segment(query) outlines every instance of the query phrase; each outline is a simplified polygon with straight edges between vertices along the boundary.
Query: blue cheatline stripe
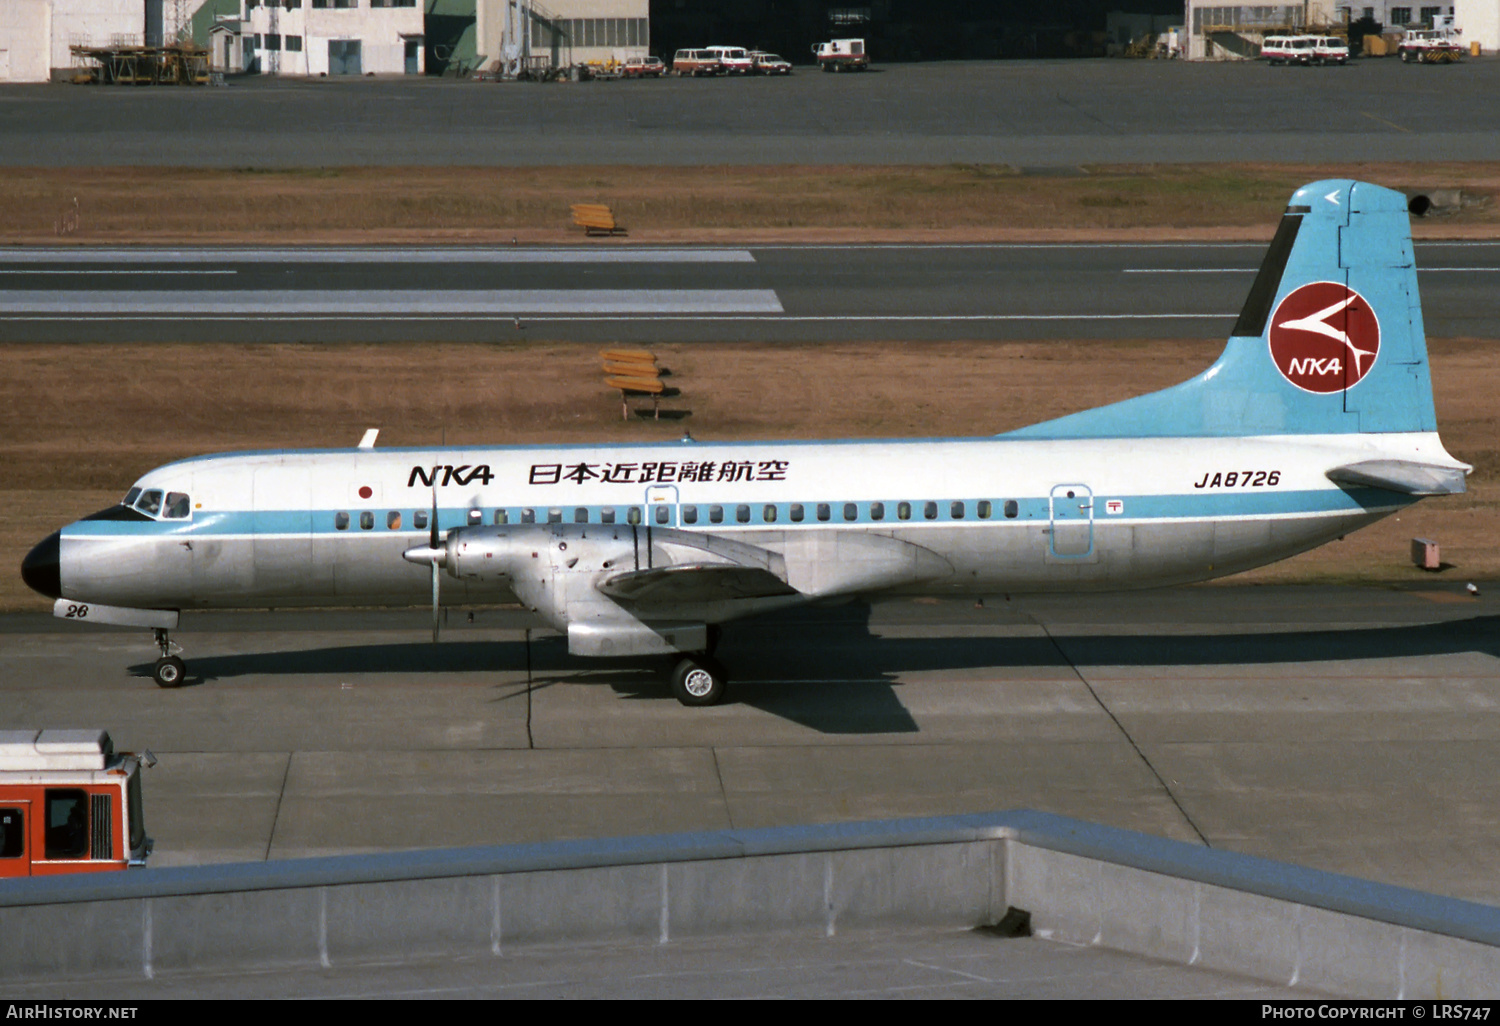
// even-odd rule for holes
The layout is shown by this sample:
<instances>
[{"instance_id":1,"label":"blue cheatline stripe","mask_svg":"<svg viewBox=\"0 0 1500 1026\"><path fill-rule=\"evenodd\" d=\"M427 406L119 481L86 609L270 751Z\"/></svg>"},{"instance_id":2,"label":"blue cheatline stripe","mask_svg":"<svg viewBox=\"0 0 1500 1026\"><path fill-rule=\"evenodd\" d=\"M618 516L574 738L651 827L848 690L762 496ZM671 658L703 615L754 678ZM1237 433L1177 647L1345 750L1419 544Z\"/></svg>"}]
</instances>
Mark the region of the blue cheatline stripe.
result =
<instances>
[{"instance_id":1,"label":"blue cheatline stripe","mask_svg":"<svg viewBox=\"0 0 1500 1026\"><path fill-rule=\"evenodd\" d=\"M753 255L746 249L718 249L623 247L607 249L507 247L503 248L394 248L368 249L349 248L243 249L82 249L30 248L0 251L0 264L117 264L205 263L222 265L268 263L314 264L419 264L466 263L489 264L596 263L755 263Z\"/></svg>"},{"instance_id":2,"label":"blue cheatline stripe","mask_svg":"<svg viewBox=\"0 0 1500 1026\"><path fill-rule=\"evenodd\" d=\"M679 504L675 526L708 531L747 528L853 525L906 527L963 524L1045 522L1051 520L1051 503L1047 497L1024 498L800 502L700 502ZM1123 496L1095 493L1092 498L1096 523L1349 513L1387 509L1411 504L1414 498L1376 489L1323 489L1291 492L1238 491L1192 495ZM80 521L65 529L69 537L156 536L166 534L221 535L344 535L419 534L431 528L414 523L414 514L428 514L422 507L394 510L389 506L372 509L198 513L193 522ZM482 507L478 520L470 519L470 508L440 508L440 531L469 525L575 523L628 526L632 509L638 512L644 525L655 509L642 504L582 505L561 503L547 506ZM1105 503L1114 498L1124 503L1120 515L1108 514ZM372 528L361 528L360 514L372 513ZM387 527L390 512L401 513L398 527ZM1016 516L1006 517L1006 501L1016 502ZM347 527L336 527L338 513L348 513ZM989 503L989 516L980 516L981 503ZM909 518L901 518L902 505L910 505ZM926 516L929 502L936 507L934 518ZM687 521L687 510L695 510L696 521ZM794 519L795 506L801 506L801 519ZM954 504L962 505L961 516L955 516ZM847 517L846 506L853 506L853 518ZM827 520L821 517L822 506L827 506Z\"/></svg>"}]
</instances>

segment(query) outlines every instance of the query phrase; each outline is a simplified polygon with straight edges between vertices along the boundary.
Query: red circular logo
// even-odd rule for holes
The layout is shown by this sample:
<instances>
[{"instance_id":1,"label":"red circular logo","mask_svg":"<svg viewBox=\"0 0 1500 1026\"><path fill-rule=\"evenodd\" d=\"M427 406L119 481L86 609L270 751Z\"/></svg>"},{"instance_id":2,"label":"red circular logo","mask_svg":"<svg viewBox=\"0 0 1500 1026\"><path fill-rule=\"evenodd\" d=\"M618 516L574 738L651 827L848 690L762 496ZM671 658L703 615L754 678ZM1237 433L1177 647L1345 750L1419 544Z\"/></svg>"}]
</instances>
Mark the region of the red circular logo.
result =
<instances>
[{"instance_id":1,"label":"red circular logo","mask_svg":"<svg viewBox=\"0 0 1500 1026\"><path fill-rule=\"evenodd\" d=\"M372 489L368 486L361 486L359 490L359 496L363 499L369 499L373 494Z\"/></svg>"},{"instance_id":2,"label":"red circular logo","mask_svg":"<svg viewBox=\"0 0 1500 1026\"><path fill-rule=\"evenodd\" d=\"M1369 303L1360 294L1337 282L1315 282L1301 286L1284 297L1272 315L1268 335L1270 355L1283 376L1294 385L1306 391L1323 394L1337 392L1357 384L1376 363L1380 339L1379 321Z\"/></svg>"}]
</instances>

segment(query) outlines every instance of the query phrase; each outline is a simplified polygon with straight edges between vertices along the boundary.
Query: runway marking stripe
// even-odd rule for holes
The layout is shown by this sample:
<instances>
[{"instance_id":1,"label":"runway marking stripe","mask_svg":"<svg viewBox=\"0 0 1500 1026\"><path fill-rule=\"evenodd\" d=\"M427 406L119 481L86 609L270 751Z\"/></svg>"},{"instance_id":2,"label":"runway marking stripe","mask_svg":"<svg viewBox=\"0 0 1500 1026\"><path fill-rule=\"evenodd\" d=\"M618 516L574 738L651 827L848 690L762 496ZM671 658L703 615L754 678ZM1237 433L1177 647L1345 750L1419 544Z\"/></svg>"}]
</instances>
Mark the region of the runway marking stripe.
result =
<instances>
[{"instance_id":1,"label":"runway marking stripe","mask_svg":"<svg viewBox=\"0 0 1500 1026\"><path fill-rule=\"evenodd\" d=\"M256 250L208 249L135 250L131 249L21 249L0 251L0 264L33 263L314 263L485 263L508 264L549 263L755 263L754 255L747 249L566 248L496 248L443 249L439 248L359 249L282 249Z\"/></svg>"},{"instance_id":2,"label":"runway marking stripe","mask_svg":"<svg viewBox=\"0 0 1500 1026\"><path fill-rule=\"evenodd\" d=\"M35 313L96 314L113 315L159 313L167 320L178 315L256 315L335 313L349 315L428 315L453 319L455 314L588 313L602 314L709 313L780 313L784 310L774 290L655 289L651 290L311 290L291 292L279 290L247 290L224 292L186 291L85 292L0 290L0 309L12 314Z\"/></svg>"},{"instance_id":3,"label":"runway marking stripe","mask_svg":"<svg viewBox=\"0 0 1500 1026\"><path fill-rule=\"evenodd\" d=\"M657 315L653 316L623 314L612 318L578 315L533 315L528 311L518 309L515 313L534 323L639 321L643 323L672 321L711 322L850 322L869 323L892 322L969 322L1223 320L1236 318L1238 313L1088 314L864 315L814 315L764 314L749 316L704 315L700 316ZM0 312L0 321L31 322L56 321L141 321L148 322L201 321L207 318L219 322L352 322L361 321L484 322L513 320L515 316L386 314L377 316L359 315L264 315L242 316L214 315L188 316L165 314L144 315L114 314L108 316L83 314L18 316Z\"/></svg>"}]
</instances>

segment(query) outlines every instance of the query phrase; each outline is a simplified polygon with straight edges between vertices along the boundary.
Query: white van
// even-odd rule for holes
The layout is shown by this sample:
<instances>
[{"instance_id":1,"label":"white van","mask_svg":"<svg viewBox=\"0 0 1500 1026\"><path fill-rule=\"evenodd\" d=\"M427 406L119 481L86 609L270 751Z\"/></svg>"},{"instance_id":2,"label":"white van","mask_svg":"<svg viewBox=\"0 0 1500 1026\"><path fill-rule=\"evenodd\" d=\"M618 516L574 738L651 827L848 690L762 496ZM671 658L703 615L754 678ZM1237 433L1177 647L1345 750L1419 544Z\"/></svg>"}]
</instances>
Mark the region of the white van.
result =
<instances>
[{"instance_id":1,"label":"white van","mask_svg":"<svg viewBox=\"0 0 1500 1026\"><path fill-rule=\"evenodd\" d=\"M1263 39L1261 54L1271 65L1284 64L1310 65L1314 58L1314 36L1268 36Z\"/></svg>"},{"instance_id":2,"label":"white van","mask_svg":"<svg viewBox=\"0 0 1500 1026\"><path fill-rule=\"evenodd\" d=\"M1313 38L1313 59L1314 63L1326 65L1331 64L1345 65L1349 58L1349 51L1347 43L1338 37L1318 36Z\"/></svg>"},{"instance_id":3,"label":"white van","mask_svg":"<svg viewBox=\"0 0 1500 1026\"><path fill-rule=\"evenodd\" d=\"M748 51L743 47L711 46L705 49L717 56L725 73L749 75L753 68L753 61Z\"/></svg>"}]
</instances>

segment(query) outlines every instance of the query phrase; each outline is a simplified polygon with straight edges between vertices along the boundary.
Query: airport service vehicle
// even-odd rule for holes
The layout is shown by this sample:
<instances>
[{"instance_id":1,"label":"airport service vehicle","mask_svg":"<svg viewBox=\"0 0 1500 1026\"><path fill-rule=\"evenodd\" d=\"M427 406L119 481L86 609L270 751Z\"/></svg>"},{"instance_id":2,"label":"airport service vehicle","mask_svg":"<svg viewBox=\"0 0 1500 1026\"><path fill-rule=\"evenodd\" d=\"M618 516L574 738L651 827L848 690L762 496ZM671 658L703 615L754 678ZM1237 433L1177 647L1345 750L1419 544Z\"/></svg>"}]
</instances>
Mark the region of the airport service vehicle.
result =
<instances>
[{"instance_id":1,"label":"airport service vehicle","mask_svg":"<svg viewBox=\"0 0 1500 1026\"><path fill-rule=\"evenodd\" d=\"M1462 59L1462 49L1457 38L1459 30L1444 27L1429 29L1407 29L1396 51L1404 63L1455 63Z\"/></svg>"},{"instance_id":2,"label":"airport service vehicle","mask_svg":"<svg viewBox=\"0 0 1500 1026\"><path fill-rule=\"evenodd\" d=\"M750 51L753 68L753 73L768 75L790 75L792 71L792 66L790 62L776 54L762 51Z\"/></svg>"},{"instance_id":3,"label":"airport service vehicle","mask_svg":"<svg viewBox=\"0 0 1500 1026\"><path fill-rule=\"evenodd\" d=\"M675 52L672 64L672 73L679 77L687 75L694 77L705 75L717 75L723 72L723 64L715 53L706 49L698 50L682 49Z\"/></svg>"},{"instance_id":4,"label":"airport service vehicle","mask_svg":"<svg viewBox=\"0 0 1500 1026\"><path fill-rule=\"evenodd\" d=\"M706 49L717 56L724 72L729 74L749 75L753 69L753 63L748 51L742 47L712 46Z\"/></svg>"},{"instance_id":5,"label":"airport service vehicle","mask_svg":"<svg viewBox=\"0 0 1500 1026\"><path fill-rule=\"evenodd\" d=\"M660 58L652 56L626 58L622 70L623 76L627 78L662 77L666 70L664 63Z\"/></svg>"},{"instance_id":6,"label":"airport service vehicle","mask_svg":"<svg viewBox=\"0 0 1500 1026\"><path fill-rule=\"evenodd\" d=\"M1340 65L1347 64L1349 57L1349 49L1346 41L1338 37L1330 36L1313 36L1313 63L1323 65L1335 64Z\"/></svg>"},{"instance_id":7,"label":"airport service vehicle","mask_svg":"<svg viewBox=\"0 0 1500 1026\"><path fill-rule=\"evenodd\" d=\"M376 449L370 433L359 448L227 453L174 462L141 476L119 503L50 534L24 558L22 576L66 621L147 626L157 631L159 685L180 684L185 669L169 641L181 609L431 604L435 638L441 606L519 601L562 635L575 656L672 656L672 689L685 705L710 705L724 697L729 670L713 657L720 626L758 613L876 595L979 595L1143 588L1211 579L1287 558L1400 511L1421 497L1463 492L1469 467L1448 455L1438 437L1405 196L1351 180L1325 180L1294 192L1222 355L1206 372L1171 388L998 435L966 438Z\"/></svg>"},{"instance_id":8,"label":"airport service vehicle","mask_svg":"<svg viewBox=\"0 0 1500 1026\"><path fill-rule=\"evenodd\" d=\"M1289 64L1311 65L1315 58L1314 37L1308 36L1267 36L1262 43L1261 55L1272 65Z\"/></svg>"},{"instance_id":9,"label":"airport service vehicle","mask_svg":"<svg viewBox=\"0 0 1500 1026\"><path fill-rule=\"evenodd\" d=\"M863 71L868 68L869 61L864 39L837 39L831 41L814 44L812 50L821 69L826 72L838 72L846 70Z\"/></svg>"},{"instance_id":10,"label":"airport service vehicle","mask_svg":"<svg viewBox=\"0 0 1500 1026\"><path fill-rule=\"evenodd\" d=\"M153 843L145 834L142 813L141 769L156 762L151 754L116 753L108 733L100 730L0 730L0 879L124 869L144 865Z\"/></svg>"}]
</instances>

